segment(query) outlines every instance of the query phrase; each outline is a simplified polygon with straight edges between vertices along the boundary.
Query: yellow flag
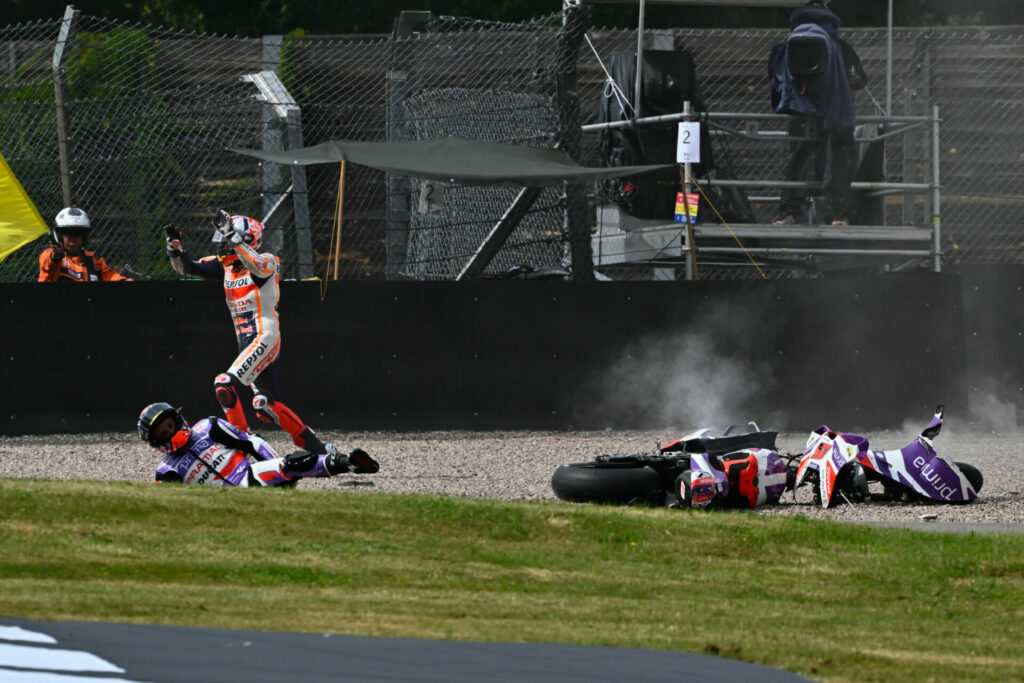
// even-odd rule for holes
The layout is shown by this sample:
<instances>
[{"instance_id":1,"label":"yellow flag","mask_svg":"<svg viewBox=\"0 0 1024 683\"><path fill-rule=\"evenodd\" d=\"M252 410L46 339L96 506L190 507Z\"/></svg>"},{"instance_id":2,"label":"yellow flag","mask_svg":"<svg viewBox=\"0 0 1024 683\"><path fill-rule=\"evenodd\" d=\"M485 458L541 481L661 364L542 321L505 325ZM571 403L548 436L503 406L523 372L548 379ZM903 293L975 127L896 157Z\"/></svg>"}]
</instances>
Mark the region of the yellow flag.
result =
<instances>
[{"instance_id":1,"label":"yellow flag","mask_svg":"<svg viewBox=\"0 0 1024 683\"><path fill-rule=\"evenodd\" d=\"M12 171L4 158L0 154L0 262L19 248L47 232L48 228L37 209Z\"/></svg>"}]
</instances>

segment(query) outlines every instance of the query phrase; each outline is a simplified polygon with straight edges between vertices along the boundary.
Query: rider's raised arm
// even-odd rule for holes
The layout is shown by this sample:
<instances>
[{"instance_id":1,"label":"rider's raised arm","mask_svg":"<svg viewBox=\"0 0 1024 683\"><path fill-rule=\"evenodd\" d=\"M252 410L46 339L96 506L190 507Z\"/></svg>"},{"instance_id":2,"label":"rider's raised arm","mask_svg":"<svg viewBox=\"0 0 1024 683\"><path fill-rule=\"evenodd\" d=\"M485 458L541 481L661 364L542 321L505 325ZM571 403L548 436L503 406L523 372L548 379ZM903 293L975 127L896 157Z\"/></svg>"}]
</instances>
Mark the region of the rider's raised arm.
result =
<instances>
[{"instance_id":1,"label":"rider's raised arm","mask_svg":"<svg viewBox=\"0 0 1024 683\"><path fill-rule=\"evenodd\" d=\"M224 270L223 265L219 259L213 256L206 257L202 258L198 261L192 261L186 252L182 251L178 256L172 256L171 261L172 267L180 274L184 276L200 277L204 279L217 281L223 279L224 275Z\"/></svg>"},{"instance_id":2,"label":"rider's raised arm","mask_svg":"<svg viewBox=\"0 0 1024 683\"><path fill-rule=\"evenodd\" d=\"M223 276L223 267L219 259L212 257L206 257L197 262L193 261L182 246L182 231L174 225L167 225L162 229L165 231L166 251L173 269L182 276L197 276L207 279L220 280Z\"/></svg>"},{"instance_id":3,"label":"rider's raised arm","mask_svg":"<svg viewBox=\"0 0 1024 683\"><path fill-rule=\"evenodd\" d=\"M268 253L262 254L256 251L247 244L242 243L234 245L235 252L238 257L246 269L256 277L265 279L270 277L276 273L278 268L277 258L272 254Z\"/></svg>"}]
</instances>

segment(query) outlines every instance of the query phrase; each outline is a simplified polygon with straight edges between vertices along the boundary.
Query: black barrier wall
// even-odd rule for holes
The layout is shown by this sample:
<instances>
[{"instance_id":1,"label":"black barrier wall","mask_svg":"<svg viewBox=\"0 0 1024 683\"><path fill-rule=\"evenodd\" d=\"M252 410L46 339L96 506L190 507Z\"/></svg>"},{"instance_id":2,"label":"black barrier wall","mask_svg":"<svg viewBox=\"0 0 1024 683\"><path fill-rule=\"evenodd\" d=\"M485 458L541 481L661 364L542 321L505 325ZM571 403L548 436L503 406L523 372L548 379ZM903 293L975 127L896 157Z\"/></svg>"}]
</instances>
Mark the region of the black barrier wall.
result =
<instances>
[{"instance_id":1,"label":"black barrier wall","mask_svg":"<svg viewBox=\"0 0 1024 683\"><path fill-rule=\"evenodd\" d=\"M968 370L965 380L965 390L971 409L971 417L976 426L1003 433L1017 431L1024 422L1024 308L1024 268L1016 266L958 268L962 283L965 317L965 345L968 361Z\"/></svg>"},{"instance_id":2,"label":"black barrier wall","mask_svg":"<svg viewBox=\"0 0 1024 683\"><path fill-rule=\"evenodd\" d=\"M764 428L803 430L825 423L846 429L896 426L909 417L923 420L940 401L953 410L964 407L964 317L959 276L930 274L767 282L577 283L554 281L494 281L463 283L329 283L324 299L316 282L282 282L280 380L285 400L315 428L362 430L566 428L718 427L754 419ZM0 432L6 434L131 430L142 406L161 399L182 406L191 419L220 413L212 392L213 378L228 367L237 350L219 284L193 282L50 285L31 283L3 286L3 390L0 394Z\"/></svg>"}]
</instances>

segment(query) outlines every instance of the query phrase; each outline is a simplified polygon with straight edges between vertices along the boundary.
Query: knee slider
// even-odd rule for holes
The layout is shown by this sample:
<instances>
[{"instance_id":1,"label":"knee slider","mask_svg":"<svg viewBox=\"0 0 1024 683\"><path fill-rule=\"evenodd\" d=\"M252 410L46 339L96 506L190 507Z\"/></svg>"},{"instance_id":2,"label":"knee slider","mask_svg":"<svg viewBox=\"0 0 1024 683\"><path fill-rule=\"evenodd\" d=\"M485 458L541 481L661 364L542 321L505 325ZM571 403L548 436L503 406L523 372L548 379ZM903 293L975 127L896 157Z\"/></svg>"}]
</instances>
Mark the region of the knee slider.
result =
<instances>
[{"instance_id":1,"label":"knee slider","mask_svg":"<svg viewBox=\"0 0 1024 683\"><path fill-rule=\"evenodd\" d=\"M219 404L225 408L233 408L236 404L238 400L238 396L233 384L232 377L226 373L222 373L215 378L214 385L215 397Z\"/></svg>"}]
</instances>

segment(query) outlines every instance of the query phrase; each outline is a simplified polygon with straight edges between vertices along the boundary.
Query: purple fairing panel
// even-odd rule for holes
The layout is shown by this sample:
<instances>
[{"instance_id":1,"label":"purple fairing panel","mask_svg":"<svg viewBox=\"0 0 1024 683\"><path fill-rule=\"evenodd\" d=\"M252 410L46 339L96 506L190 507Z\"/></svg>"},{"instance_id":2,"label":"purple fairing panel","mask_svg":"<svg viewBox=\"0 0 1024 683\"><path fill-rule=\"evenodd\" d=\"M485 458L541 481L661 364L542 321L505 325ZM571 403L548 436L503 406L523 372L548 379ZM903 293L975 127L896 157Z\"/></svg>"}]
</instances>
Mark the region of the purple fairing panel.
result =
<instances>
[{"instance_id":1,"label":"purple fairing panel","mask_svg":"<svg viewBox=\"0 0 1024 683\"><path fill-rule=\"evenodd\" d=\"M930 498L950 502L960 502L976 498L976 493L956 466L935 453L929 445L928 448L902 449L906 469L913 478L916 484L915 488Z\"/></svg>"},{"instance_id":2,"label":"purple fairing panel","mask_svg":"<svg viewBox=\"0 0 1024 683\"><path fill-rule=\"evenodd\" d=\"M787 475L787 465L776 452L763 449L758 449L757 453L758 461L762 473L761 478L763 493L766 502L775 503L779 501L786 489Z\"/></svg>"},{"instance_id":3,"label":"purple fairing panel","mask_svg":"<svg viewBox=\"0 0 1024 683\"><path fill-rule=\"evenodd\" d=\"M712 464L707 454L703 453L699 453L691 455L690 468L695 474L691 476L691 485L697 476L696 473L700 472L700 476L711 475L717 483L720 492L723 497L729 493L729 482L726 474Z\"/></svg>"},{"instance_id":4,"label":"purple fairing panel","mask_svg":"<svg viewBox=\"0 0 1024 683\"><path fill-rule=\"evenodd\" d=\"M896 478L893 473L892 468L888 460L884 451L870 451L868 454L868 462L863 464L865 464L882 475L891 478Z\"/></svg>"},{"instance_id":5,"label":"purple fairing panel","mask_svg":"<svg viewBox=\"0 0 1024 683\"><path fill-rule=\"evenodd\" d=\"M961 502L977 499L977 493L955 465L938 454L934 449L930 441L924 437L918 437L915 441L900 450L880 451L870 451L868 459L868 465L877 472L930 499L948 502ZM939 421L933 420L933 425Z\"/></svg>"}]
</instances>

